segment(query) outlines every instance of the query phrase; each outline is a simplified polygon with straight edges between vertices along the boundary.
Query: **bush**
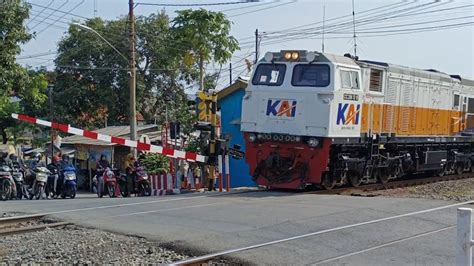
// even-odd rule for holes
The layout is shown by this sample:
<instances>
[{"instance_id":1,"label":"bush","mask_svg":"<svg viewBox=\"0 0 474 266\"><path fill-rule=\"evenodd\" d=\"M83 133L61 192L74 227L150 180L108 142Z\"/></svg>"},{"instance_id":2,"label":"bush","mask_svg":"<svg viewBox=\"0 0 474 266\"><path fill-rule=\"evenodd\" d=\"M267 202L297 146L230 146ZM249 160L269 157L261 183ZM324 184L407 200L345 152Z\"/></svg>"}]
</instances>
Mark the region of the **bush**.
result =
<instances>
[{"instance_id":1,"label":"bush","mask_svg":"<svg viewBox=\"0 0 474 266\"><path fill-rule=\"evenodd\" d=\"M169 170L169 158L163 155L161 155L153 153L146 153L144 157L141 162L144 167L146 168L149 173L167 173Z\"/></svg>"}]
</instances>

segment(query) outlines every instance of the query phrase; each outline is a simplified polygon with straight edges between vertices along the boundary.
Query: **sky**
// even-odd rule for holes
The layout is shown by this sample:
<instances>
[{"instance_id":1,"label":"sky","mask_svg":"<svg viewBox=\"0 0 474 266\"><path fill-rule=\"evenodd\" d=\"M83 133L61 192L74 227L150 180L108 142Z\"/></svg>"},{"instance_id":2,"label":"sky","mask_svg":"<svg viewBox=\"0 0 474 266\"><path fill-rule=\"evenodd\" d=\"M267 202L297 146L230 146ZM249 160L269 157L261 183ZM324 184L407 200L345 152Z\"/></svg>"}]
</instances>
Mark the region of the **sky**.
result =
<instances>
[{"instance_id":1,"label":"sky","mask_svg":"<svg viewBox=\"0 0 474 266\"><path fill-rule=\"evenodd\" d=\"M464 78L474 79L474 0L443 0L439 1L427 0L400 0L396 1L380 0L354 0L356 43L357 55L360 59L386 62L423 69L434 69L451 74L457 74ZM232 73L234 78L248 75L243 58L253 60L255 56L255 30L259 29L261 42L259 54L262 58L266 51L295 50L322 51L322 22L324 17L324 42L325 52L336 54L354 53L354 28L352 13L352 0L339 0L263 1L252 3L232 4L243 0L134 0L138 3L169 4L194 4L193 8L204 8L216 11L223 11L233 23L231 34L240 42L241 50L236 52L231 60L234 67ZM128 14L128 0L26 0L33 5L33 10L27 25L31 32L36 32L36 38L22 46L22 54L16 58L21 64L33 67L44 66L52 68L57 44L67 31L68 24L74 19L79 21L96 16L109 20ZM146 15L159 12L163 7L172 19L176 10L190 8L189 6L158 6L138 4L135 9L135 15ZM226 64L221 72L218 88L229 84L229 72Z\"/></svg>"}]
</instances>

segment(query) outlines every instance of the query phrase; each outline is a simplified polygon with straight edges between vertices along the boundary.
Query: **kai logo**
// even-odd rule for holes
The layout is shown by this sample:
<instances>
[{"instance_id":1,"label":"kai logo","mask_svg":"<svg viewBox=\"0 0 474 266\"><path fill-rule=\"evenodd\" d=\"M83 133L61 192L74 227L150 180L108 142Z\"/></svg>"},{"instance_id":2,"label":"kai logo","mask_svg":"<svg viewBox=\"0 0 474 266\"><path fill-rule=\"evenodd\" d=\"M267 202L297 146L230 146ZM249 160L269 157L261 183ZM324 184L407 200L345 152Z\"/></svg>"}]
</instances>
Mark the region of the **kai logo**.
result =
<instances>
[{"instance_id":1,"label":"kai logo","mask_svg":"<svg viewBox=\"0 0 474 266\"><path fill-rule=\"evenodd\" d=\"M360 108L360 104L339 103L338 108L336 125L357 125L359 124Z\"/></svg>"},{"instance_id":2,"label":"kai logo","mask_svg":"<svg viewBox=\"0 0 474 266\"><path fill-rule=\"evenodd\" d=\"M272 116L286 118L294 118L296 114L296 110L297 102L296 100L284 99L269 99L267 103L266 115L268 116Z\"/></svg>"}]
</instances>

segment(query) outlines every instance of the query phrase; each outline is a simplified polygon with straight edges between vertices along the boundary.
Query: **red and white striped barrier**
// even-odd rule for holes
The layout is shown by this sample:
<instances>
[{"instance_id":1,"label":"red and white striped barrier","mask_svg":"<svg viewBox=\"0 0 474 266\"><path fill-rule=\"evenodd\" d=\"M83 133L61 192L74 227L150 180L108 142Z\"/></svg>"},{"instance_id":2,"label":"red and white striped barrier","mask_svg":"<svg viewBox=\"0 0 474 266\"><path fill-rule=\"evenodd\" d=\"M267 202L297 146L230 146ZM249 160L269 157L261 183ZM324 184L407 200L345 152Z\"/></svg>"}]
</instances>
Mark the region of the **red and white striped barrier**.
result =
<instances>
[{"instance_id":1,"label":"red and white striped barrier","mask_svg":"<svg viewBox=\"0 0 474 266\"><path fill-rule=\"evenodd\" d=\"M173 179L172 175L169 173L167 174L151 174L150 177L151 184L152 190L152 195L157 196L162 196L168 194L175 194L180 192L175 189L173 189Z\"/></svg>"},{"instance_id":2,"label":"red and white striped barrier","mask_svg":"<svg viewBox=\"0 0 474 266\"><path fill-rule=\"evenodd\" d=\"M67 124L62 124L39 119L25 115L12 113L14 114L10 115L15 119L26 122L34 124L42 125L47 127L51 127L69 134L77 135L110 143L113 143L130 147L138 149L138 150L154 152L160 154L173 158L181 159L193 162L206 162L208 157L191 152L176 150L164 147L126 139L102 134L96 132L75 128Z\"/></svg>"}]
</instances>

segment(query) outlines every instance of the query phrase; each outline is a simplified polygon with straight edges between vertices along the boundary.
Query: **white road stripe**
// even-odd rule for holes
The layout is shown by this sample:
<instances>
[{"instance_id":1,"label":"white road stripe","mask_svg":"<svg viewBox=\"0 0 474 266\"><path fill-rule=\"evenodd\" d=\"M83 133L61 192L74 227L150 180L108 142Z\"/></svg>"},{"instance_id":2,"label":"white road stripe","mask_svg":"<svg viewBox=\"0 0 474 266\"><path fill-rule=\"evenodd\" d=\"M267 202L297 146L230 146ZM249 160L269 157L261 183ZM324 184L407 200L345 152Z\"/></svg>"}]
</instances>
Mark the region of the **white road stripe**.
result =
<instances>
[{"instance_id":1,"label":"white road stripe","mask_svg":"<svg viewBox=\"0 0 474 266\"><path fill-rule=\"evenodd\" d=\"M384 244L375 246L373 247L358 251L335 257L328 259L316 262L308 265L317 265L330 262L348 257L359 254L374 250L392 245L406 241L411 240L433 234L448 230L456 227L456 225L452 225L450 226L444 227L440 229L430 231L412 236L388 242Z\"/></svg>"},{"instance_id":2,"label":"white road stripe","mask_svg":"<svg viewBox=\"0 0 474 266\"><path fill-rule=\"evenodd\" d=\"M453 204L437 207L429 209L397 215L373 220L359 223L342 226L296 236L263 243L239 248L228 250L206 255L193 258L181 261L176 262L170 265L179 265L190 264L202 261L208 259L229 254L262 247L281 243L304 238L317 235L338 231L345 229L362 226L405 217L412 216L420 214L427 213L440 210L464 205L474 203L474 200Z\"/></svg>"},{"instance_id":3,"label":"white road stripe","mask_svg":"<svg viewBox=\"0 0 474 266\"><path fill-rule=\"evenodd\" d=\"M200 207L216 205L221 205L226 203L223 202L219 202L221 203L216 203L204 204L189 206L172 208L155 210L150 211L146 211L131 213L123 214L119 215L115 215L111 216L103 217L104 219L111 218L121 217L130 216L136 215L153 213L167 211L177 210L193 208Z\"/></svg>"}]
</instances>

